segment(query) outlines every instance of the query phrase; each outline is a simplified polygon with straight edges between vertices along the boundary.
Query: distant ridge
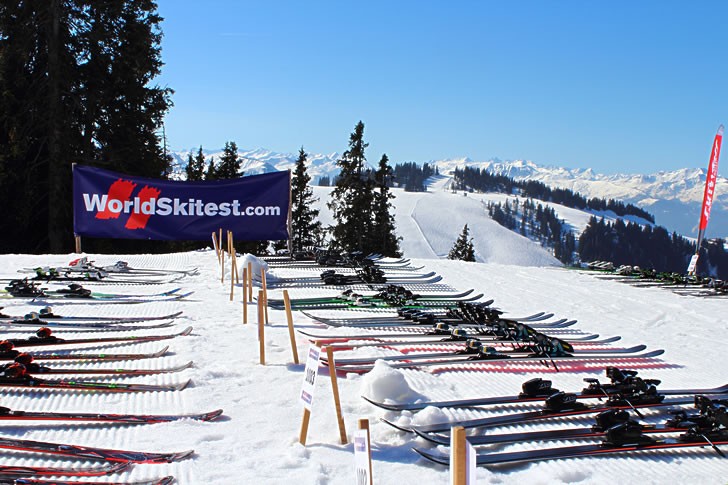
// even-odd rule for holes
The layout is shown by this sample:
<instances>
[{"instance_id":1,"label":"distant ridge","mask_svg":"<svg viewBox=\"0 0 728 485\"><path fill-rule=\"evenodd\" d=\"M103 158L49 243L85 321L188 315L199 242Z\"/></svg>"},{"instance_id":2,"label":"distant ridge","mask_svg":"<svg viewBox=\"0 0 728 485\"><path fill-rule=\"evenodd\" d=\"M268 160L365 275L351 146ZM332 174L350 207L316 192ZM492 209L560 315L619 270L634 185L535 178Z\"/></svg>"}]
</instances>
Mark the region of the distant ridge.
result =
<instances>
[{"instance_id":1,"label":"distant ridge","mask_svg":"<svg viewBox=\"0 0 728 485\"><path fill-rule=\"evenodd\" d=\"M539 165L531 161L518 160L506 161L495 159L487 161L475 161L466 157L441 160L433 160L426 162L436 165L442 174L448 174L456 167L470 166L484 169L519 180L536 180L554 188L567 188L589 198L615 199L641 207L655 215L657 224L688 237L695 237L707 170L700 168L686 168L649 174L620 174L608 175L596 173L591 169L571 169L554 166ZM242 167L246 174L256 174L293 168L298 154L275 152L262 148L238 151L243 160ZM728 179L718 176L713 209L707 232L708 237L728 237ZM334 177L338 172L335 161L341 156L337 151L330 154L308 154L308 171L314 182L325 176ZM170 153L174 157L175 173L183 174L189 149ZM223 150L203 150L208 161L213 155L217 161Z\"/></svg>"}]
</instances>

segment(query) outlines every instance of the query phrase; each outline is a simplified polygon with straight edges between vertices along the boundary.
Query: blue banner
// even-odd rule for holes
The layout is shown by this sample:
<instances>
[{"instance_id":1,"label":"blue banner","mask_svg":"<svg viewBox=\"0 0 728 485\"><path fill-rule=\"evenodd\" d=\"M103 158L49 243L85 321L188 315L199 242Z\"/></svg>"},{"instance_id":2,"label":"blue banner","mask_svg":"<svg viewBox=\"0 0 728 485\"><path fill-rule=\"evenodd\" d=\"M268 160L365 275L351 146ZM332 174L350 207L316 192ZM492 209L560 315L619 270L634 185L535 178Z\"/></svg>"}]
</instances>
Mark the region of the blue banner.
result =
<instances>
[{"instance_id":1,"label":"blue banner","mask_svg":"<svg viewBox=\"0 0 728 485\"><path fill-rule=\"evenodd\" d=\"M288 171L249 176L236 179L196 182L186 182L134 177L92 167L75 165L73 171L74 232L81 236L133 239L174 240L206 240L220 228L233 231L235 240L283 240L289 238L287 227L290 202L290 176Z\"/></svg>"}]
</instances>

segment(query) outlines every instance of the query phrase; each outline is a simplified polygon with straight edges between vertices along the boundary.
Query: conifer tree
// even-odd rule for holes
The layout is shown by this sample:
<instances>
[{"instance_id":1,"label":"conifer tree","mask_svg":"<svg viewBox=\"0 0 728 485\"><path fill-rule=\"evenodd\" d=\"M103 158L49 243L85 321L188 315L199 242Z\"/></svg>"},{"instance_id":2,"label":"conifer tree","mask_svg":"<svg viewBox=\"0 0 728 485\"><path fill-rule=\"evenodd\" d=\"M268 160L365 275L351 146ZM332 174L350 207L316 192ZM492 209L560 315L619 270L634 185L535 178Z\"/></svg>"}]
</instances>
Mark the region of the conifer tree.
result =
<instances>
[{"instance_id":1,"label":"conifer tree","mask_svg":"<svg viewBox=\"0 0 728 485\"><path fill-rule=\"evenodd\" d=\"M328 206L332 211L336 224L333 229L333 236L335 244L345 251L363 251L368 252L366 247L367 237L371 230L372 224L371 210L372 206L372 188L373 184L369 171L364 168L366 160L364 150L369 145L363 142L364 125L360 120L350 136L349 147L336 163L341 169Z\"/></svg>"},{"instance_id":2,"label":"conifer tree","mask_svg":"<svg viewBox=\"0 0 728 485\"><path fill-rule=\"evenodd\" d=\"M216 166L214 161L214 157L211 157L208 163L204 178L206 180L215 180L218 178L217 175L217 171Z\"/></svg>"},{"instance_id":3,"label":"conifer tree","mask_svg":"<svg viewBox=\"0 0 728 485\"><path fill-rule=\"evenodd\" d=\"M234 142L226 142L222 155L215 171L217 179L231 179L240 177L244 174L240 171L241 165L241 161L238 156L236 143Z\"/></svg>"},{"instance_id":4,"label":"conifer tree","mask_svg":"<svg viewBox=\"0 0 728 485\"><path fill-rule=\"evenodd\" d=\"M313 191L309 185L311 178L308 174L306 167L307 155L301 146L292 176L291 185L292 206L291 233L292 251L300 251L307 247L311 247L317 244L321 235L321 224L317 219L319 211L312 208L313 203L317 201L313 196Z\"/></svg>"},{"instance_id":5,"label":"conifer tree","mask_svg":"<svg viewBox=\"0 0 728 485\"><path fill-rule=\"evenodd\" d=\"M399 245L399 239L395 233L395 224L394 217L390 212L392 205L390 200L394 198L390 190L392 174L392 169L388 163L389 159L385 153L380 160L378 169L374 175L374 181L378 191L374 193L373 210L374 218L369 251L391 257L400 256Z\"/></svg>"},{"instance_id":6,"label":"conifer tree","mask_svg":"<svg viewBox=\"0 0 728 485\"><path fill-rule=\"evenodd\" d=\"M202 181L205 173L205 158L203 153L202 146L200 146L197 155L193 156L192 152L189 153L187 166L185 168L186 173L188 181Z\"/></svg>"},{"instance_id":7,"label":"conifer tree","mask_svg":"<svg viewBox=\"0 0 728 485\"><path fill-rule=\"evenodd\" d=\"M454 260L475 261L475 253L472 238L469 238L469 230L466 223L463 230L448 254L448 259Z\"/></svg>"}]
</instances>

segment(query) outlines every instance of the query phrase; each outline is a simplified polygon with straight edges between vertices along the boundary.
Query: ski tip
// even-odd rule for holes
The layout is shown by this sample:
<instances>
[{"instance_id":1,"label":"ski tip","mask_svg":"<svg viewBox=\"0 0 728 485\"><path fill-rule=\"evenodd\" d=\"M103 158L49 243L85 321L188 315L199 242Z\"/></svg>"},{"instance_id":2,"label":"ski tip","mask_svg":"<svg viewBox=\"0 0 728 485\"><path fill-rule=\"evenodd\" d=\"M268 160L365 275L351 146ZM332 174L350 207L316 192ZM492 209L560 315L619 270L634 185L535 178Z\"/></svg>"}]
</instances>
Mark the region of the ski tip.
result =
<instances>
[{"instance_id":1,"label":"ski tip","mask_svg":"<svg viewBox=\"0 0 728 485\"><path fill-rule=\"evenodd\" d=\"M187 381L180 384L174 389L180 391L185 389L192 383L192 379L188 379Z\"/></svg>"},{"instance_id":2,"label":"ski tip","mask_svg":"<svg viewBox=\"0 0 728 485\"><path fill-rule=\"evenodd\" d=\"M167 353L168 349L169 351L169 346L166 346L157 352L152 355L153 358L158 357L160 357Z\"/></svg>"},{"instance_id":3,"label":"ski tip","mask_svg":"<svg viewBox=\"0 0 728 485\"><path fill-rule=\"evenodd\" d=\"M437 463L443 465L449 465L450 461L449 456L439 455L433 454L426 450L421 449L413 447L412 449L422 457L431 462Z\"/></svg>"},{"instance_id":4,"label":"ski tip","mask_svg":"<svg viewBox=\"0 0 728 485\"><path fill-rule=\"evenodd\" d=\"M380 418L381 421L403 432L410 433L414 433L413 429L403 427L392 422L384 418Z\"/></svg>"},{"instance_id":5,"label":"ski tip","mask_svg":"<svg viewBox=\"0 0 728 485\"><path fill-rule=\"evenodd\" d=\"M163 462L170 463L180 461L188 458L194 454L194 450L188 450L182 452L172 453L166 456Z\"/></svg>"},{"instance_id":6,"label":"ski tip","mask_svg":"<svg viewBox=\"0 0 728 485\"><path fill-rule=\"evenodd\" d=\"M201 416L201 420L204 421L211 421L216 419L222 415L223 413L223 409L217 409L217 410L206 413L205 414Z\"/></svg>"},{"instance_id":7,"label":"ski tip","mask_svg":"<svg viewBox=\"0 0 728 485\"><path fill-rule=\"evenodd\" d=\"M189 326L180 333L179 336L186 336L190 334L192 332L193 328L192 326Z\"/></svg>"}]
</instances>

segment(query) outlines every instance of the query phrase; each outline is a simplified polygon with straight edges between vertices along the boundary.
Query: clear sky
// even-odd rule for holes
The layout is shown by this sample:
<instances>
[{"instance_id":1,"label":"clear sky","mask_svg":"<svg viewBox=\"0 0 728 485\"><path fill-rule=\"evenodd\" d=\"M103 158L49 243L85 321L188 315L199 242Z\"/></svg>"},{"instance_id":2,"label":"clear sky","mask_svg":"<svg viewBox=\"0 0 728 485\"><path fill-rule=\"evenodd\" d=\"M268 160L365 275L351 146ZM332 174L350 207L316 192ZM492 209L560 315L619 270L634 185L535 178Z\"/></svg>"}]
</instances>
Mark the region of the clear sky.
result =
<instances>
[{"instance_id":1,"label":"clear sky","mask_svg":"<svg viewBox=\"0 0 728 485\"><path fill-rule=\"evenodd\" d=\"M158 0L159 12L164 18L162 47L163 73L155 82L175 90L173 107L165 120L168 143L173 151L193 148L220 149L226 141L235 141L242 149L265 148L278 152L296 152L301 145L310 153L344 152L356 122L364 121L368 160L374 165L385 152L393 163L465 157L480 161L494 158L531 160L538 164L590 168L603 173L644 173L688 167L707 168L712 141L719 125L728 123L728 60L725 34L728 29L728 2L724 1L358 1L302 1Z\"/></svg>"}]
</instances>

